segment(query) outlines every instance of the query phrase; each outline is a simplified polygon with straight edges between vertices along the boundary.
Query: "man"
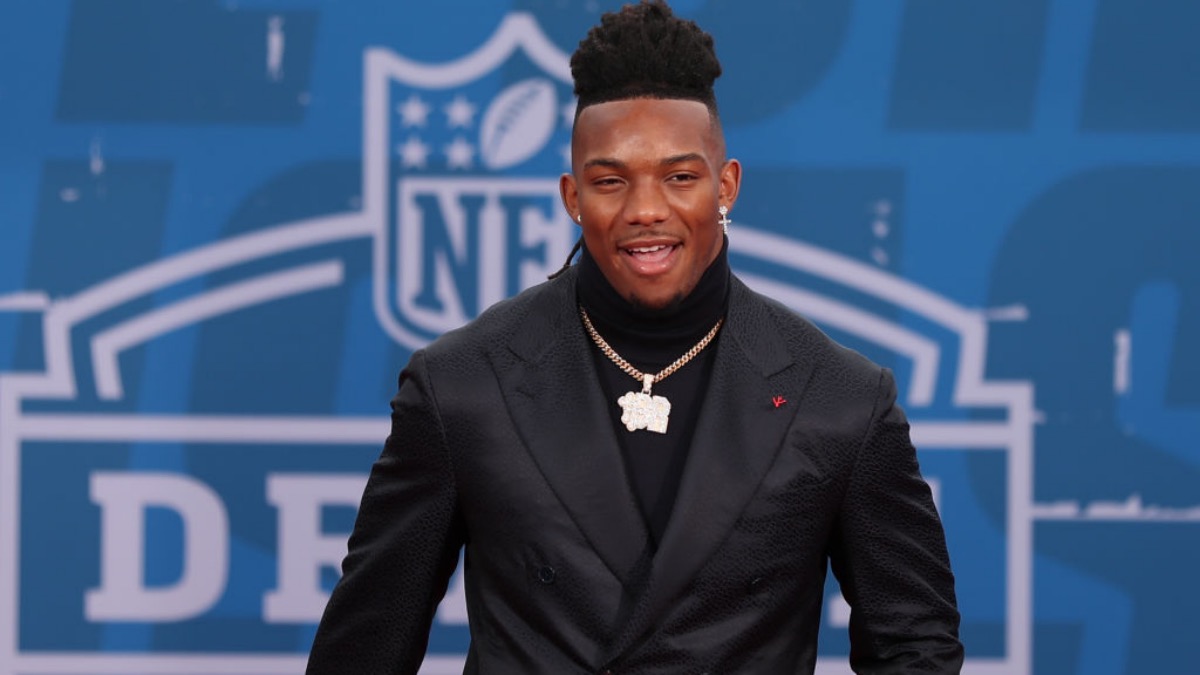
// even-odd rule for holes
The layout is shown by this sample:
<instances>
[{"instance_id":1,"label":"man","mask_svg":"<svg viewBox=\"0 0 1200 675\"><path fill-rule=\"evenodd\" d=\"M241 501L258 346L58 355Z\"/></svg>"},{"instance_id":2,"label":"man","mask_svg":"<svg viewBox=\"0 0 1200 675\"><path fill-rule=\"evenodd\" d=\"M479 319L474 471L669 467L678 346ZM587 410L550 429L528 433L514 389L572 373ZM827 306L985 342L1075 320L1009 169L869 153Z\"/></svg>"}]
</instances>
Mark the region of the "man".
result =
<instances>
[{"instance_id":1,"label":"man","mask_svg":"<svg viewBox=\"0 0 1200 675\"><path fill-rule=\"evenodd\" d=\"M832 341L787 309L749 290L729 272L723 229L741 184L740 164L727 159L712 86L720 71L710 36L655 1L606 15L571 58L578 105L572 143L572 172L560 180L564 206L582 228L582 259L554 279L488 310L479 319L412 356L393 404L393 430L368 482L343 569L313 645L308 673L415 673L422 661L435 611L464 545L471 643L467 673L812 673L828 560L851 606L851 665L861 673L958 673L962 660L953 587L940 521L919 471L891 374Z\"/></svg>"}]
</instances>

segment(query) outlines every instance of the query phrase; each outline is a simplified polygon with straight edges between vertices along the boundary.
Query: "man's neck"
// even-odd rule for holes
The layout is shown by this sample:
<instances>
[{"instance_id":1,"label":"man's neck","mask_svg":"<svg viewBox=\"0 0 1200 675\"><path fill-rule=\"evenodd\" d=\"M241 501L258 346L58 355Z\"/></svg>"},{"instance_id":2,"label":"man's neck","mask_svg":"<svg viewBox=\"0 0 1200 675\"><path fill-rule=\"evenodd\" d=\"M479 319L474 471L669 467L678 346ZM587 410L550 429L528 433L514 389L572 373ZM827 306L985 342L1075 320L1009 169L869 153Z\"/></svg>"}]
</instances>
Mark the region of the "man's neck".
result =
<instances>
[{"instance_id":1,"label":"man's neck","mask_svg":"<svg viewBox=\"0 0 1200 675\"><path fill-rule=\"evenodd\" d=\"M633 354L627 356L620 350L632 348L657 361L659 351L670 354L680 347L685 351L706 334L725 313L728 296L730 274L726 241L718 255L706 270L691 293L665 308L657 309L636 305L620 295L611 285L585 247L580 258L577 288L578 301L587 311L598 332L620 353L628 359L636 358Z\"/></svg>"}]
</instances>

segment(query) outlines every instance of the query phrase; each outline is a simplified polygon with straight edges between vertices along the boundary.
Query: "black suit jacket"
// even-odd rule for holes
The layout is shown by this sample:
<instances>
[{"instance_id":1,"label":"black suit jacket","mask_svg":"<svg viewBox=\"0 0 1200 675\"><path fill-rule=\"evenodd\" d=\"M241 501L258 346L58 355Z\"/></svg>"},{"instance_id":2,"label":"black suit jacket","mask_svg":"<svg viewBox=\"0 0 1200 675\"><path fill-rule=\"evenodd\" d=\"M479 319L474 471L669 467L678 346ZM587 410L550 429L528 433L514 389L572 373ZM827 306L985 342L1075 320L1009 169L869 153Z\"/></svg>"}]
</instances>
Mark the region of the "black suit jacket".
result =
<instances>
[{"instance_id":1,"label":"black suit jacket","mask_svg":"<svg viewBox=\"0 0 1200 675\"><path fill-rule=\"evenodd\" d=\"M498 305L414 355L400 379L391 434L368 482L342 571L313 645L308 674L416 673L424 655L434 613L464 544L471 645L465 672L513 674L630 673L810 673L814 666L827 560L851 606L852 666L860 673L958 673L962 660L953 584L940 521L919 470L891 373L833 342L805 320L734 279L713 370L672 516L656 554L647 549L647 530L626 477L612 422L576 308L574 271Z\"/></svg>"}]
</instances>

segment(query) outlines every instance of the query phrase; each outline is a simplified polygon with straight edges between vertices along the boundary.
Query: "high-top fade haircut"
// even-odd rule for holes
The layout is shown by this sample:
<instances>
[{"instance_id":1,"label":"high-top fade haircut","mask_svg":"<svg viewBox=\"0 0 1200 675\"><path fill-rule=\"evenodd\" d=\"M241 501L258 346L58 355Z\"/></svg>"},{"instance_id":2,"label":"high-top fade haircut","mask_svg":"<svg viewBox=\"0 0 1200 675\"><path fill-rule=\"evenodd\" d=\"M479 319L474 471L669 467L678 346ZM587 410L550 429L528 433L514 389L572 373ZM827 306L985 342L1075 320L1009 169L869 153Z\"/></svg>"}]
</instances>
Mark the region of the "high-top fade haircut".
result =
<instances>
[{"instance_id":1,"label":"high-top fade haircut","mask_svg":"<svg viewBox=\"0 0 1200 675\"><path fill-rule=\"evenodd\" d=\"M678 18L663 0L643 0L638 4L627 4L618 11L602 14L600 24L592 28L579 44L570 61L577 103L574 116L577 122L582 109L594 104L639 98L696 100L708 107L722 155L724 147L713 84L723 71L715 53L713 38L693 21ZM575 243L562 267L547 277L552 280L565 273L584 242L582 234Z\"/></svg>"},{"instance_id":2,"label":"high-top fade haircut","mask_svg":"<svg viewBox=\"0 0 1200 675\"><path fill-rule=\"evenodd\" d=\"M677 17L663 0L644 0L638 4L625 5L618 11L604 14L599 25L592 28L572 56L570 63L577 98L576 119L583 109L593 104L638 98L699 100L708 107L715 123L720 124L713 84L723 71L715 53L713 38L694 22Z\"/></svg>"}]
</instances>

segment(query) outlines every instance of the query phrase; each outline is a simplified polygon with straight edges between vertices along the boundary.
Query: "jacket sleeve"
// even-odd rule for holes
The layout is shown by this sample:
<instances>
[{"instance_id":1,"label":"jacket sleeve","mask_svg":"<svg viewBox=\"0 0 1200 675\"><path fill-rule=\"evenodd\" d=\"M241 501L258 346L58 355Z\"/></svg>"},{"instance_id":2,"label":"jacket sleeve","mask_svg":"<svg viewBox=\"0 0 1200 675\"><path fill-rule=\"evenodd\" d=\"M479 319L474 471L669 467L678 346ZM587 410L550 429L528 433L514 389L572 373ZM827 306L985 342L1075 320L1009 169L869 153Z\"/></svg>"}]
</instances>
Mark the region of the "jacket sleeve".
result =
<instances>
[{"instance_id":1,"label":"jacket sleeve","mask_svg":"<svg viewBox=\"0 0 1200 675\"><path fill-rule=\"evenodd\" d=\"M306 671L308 675L360 674L416 674L423 660L434 614L456 565L464 531L457 513L454 473L423 352L417 352L401 375L398 394L392 401L392 428L383 451L371 470L342 567L343 575L334 589L315 636Z\"/></svg>"},{"instance_id":2,"label":"jacket sleeve","mask_svg":"<svg viewBox=\"0 0 1200 675\"><path fill-rule=\"evenodd\" d=\"M831 565L850 607L851 668L858 674L960 673L964 651L958 637L959 616L943 529L927 483L922 478L904 413L896 403L896 387L890 371L882 371L874 409L849 482L831 551Z\"/></svg>"}]
</instances>

